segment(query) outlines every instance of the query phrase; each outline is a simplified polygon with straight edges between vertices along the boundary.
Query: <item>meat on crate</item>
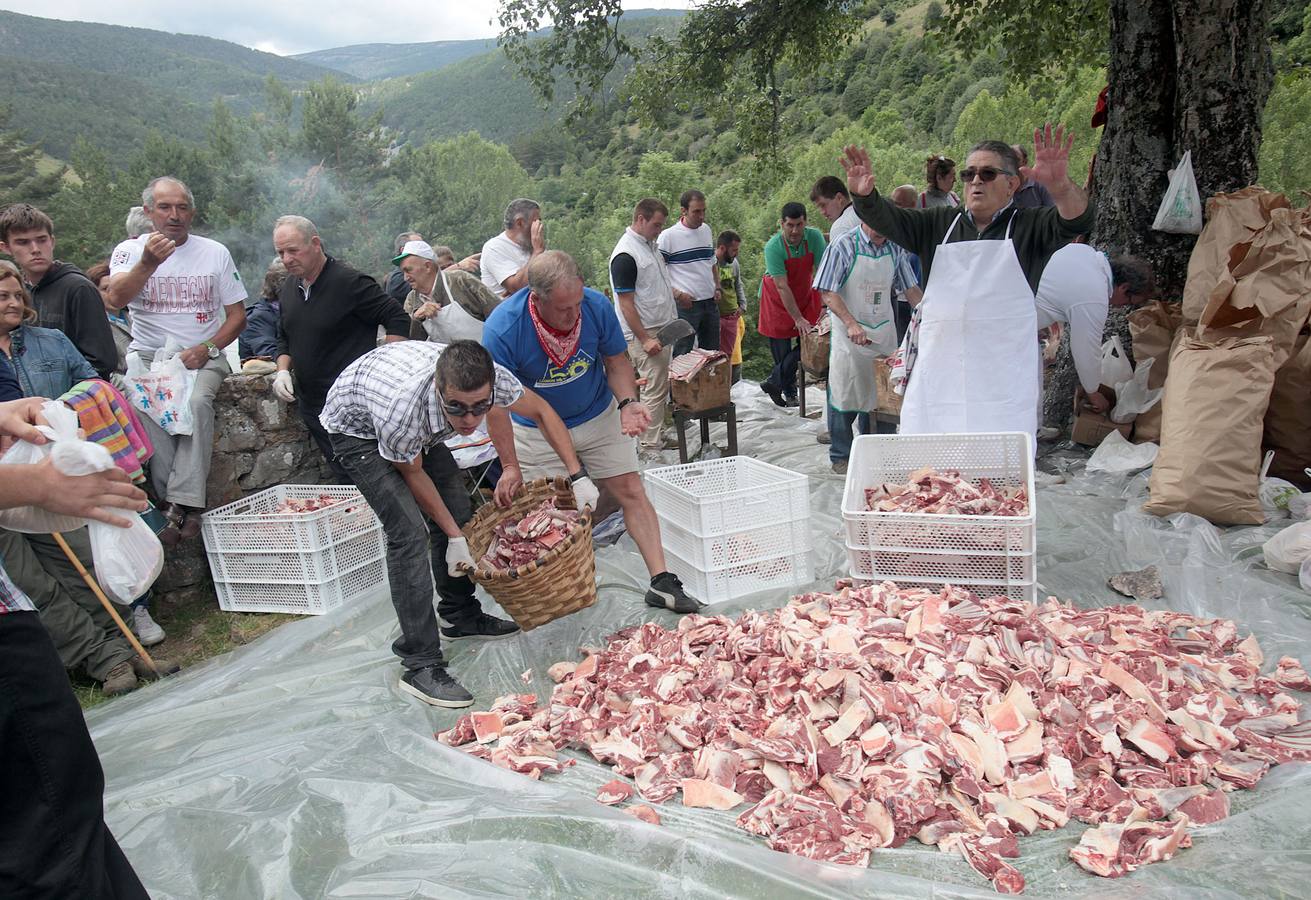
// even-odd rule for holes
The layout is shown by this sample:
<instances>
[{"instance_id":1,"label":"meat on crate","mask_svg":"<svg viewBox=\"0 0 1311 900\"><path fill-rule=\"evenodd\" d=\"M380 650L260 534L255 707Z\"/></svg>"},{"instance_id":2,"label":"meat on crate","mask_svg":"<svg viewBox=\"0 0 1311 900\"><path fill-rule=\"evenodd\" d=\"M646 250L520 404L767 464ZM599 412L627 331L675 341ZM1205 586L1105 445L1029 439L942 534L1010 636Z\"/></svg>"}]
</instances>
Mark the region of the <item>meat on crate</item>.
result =
<instances>
[{"instance_id":1,"label":"meat on crate","mask_svg":"<svg viewBox=\"0 0 1311 900\"><path fill-rule=\"evenodd\" d=\"M961 477L960 472L925 468L913 472L905 484L883 484L866 490L866 509L878 512L1003 516L1025 516L1029 510L1027 492L1022 486L1008 492L997 489L988 478L980 478L977 485Z\"/></svg>"}]
</instances>

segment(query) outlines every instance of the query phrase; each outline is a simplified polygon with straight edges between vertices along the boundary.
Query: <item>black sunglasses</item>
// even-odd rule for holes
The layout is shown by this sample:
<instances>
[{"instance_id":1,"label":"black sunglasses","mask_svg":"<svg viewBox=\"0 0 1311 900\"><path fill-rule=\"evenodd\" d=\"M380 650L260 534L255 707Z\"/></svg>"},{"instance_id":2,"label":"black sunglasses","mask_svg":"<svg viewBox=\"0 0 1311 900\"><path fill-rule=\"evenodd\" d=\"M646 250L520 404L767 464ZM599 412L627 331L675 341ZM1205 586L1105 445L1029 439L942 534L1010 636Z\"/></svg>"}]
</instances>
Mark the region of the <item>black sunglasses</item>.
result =
<instances>
[{"instance_id":1,"label":"black sunglasses","mask_svg":"<svg viewBox=\"0 0 1311 900\"><path fill-rule=\"evenodd\" d=\"M1015 174L1007 170L999 169L988 167L981 167L976 169L971 167L962 170L960 174L962 182L967 184L975 180L976 175L983 183L990 183L1000 175L1012 176Z\"/></svg>"},{"instance_id":2,"label":"black sunglasses","mask_svg":"<svg viewBox=\"0 0 1311 900\"><path fill-rule=\"evenodd\" d=\"M444 413L451 417L484 416L494 405L493 397L489 397L470 406L463 403L447 401L439 396Z\"/></svg>"}]
</instances>

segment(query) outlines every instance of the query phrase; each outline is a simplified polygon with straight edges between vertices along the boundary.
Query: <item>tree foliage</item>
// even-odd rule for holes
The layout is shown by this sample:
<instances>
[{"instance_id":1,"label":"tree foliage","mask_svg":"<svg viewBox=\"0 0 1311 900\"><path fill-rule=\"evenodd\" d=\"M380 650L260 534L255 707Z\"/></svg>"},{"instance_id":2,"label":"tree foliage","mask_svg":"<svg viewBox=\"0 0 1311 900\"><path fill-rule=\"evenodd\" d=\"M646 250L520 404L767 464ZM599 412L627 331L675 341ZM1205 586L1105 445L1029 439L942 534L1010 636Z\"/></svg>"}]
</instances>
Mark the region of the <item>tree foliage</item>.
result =
<instances>
[{"instance_id":1,"label":"tree foliage","mask_svg":"<svg viewBox=\"0 0 1311 900\"><path fill-rule=\"evenodd\" d=\"M39 205L52 197L58 190L66 168L62 166L47 167L42 172L44 155L39 147L28 142L20 132L10 127L13 109L5 105L0 107L0 202L6 203L21 200Z\"/></svg>"}]
</instances>

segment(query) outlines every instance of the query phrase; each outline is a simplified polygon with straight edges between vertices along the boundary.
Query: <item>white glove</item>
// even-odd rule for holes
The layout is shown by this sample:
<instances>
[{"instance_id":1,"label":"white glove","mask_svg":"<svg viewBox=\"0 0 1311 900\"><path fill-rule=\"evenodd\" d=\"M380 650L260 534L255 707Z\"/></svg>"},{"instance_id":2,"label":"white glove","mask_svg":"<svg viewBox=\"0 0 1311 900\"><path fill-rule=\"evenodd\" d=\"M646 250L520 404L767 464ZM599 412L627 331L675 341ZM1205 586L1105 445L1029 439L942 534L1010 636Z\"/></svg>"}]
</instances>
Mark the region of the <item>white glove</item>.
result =
<instances>
[{"instance_id":1,"label":"white glove","mask_svg":"<svg viewBox=\"0 0 1311 900\"><path fill-rule=\"evenodd\" d=\"M286 370L280 370L275 373L272 382L272 391L277 398L285 402L290 403L295 402L294 388L290 371Z\"/></svg>"},{"instance_id":2,"label":"white glove","mask_svg":"<svg viewBox=\"0 0 1311 900\"><path fill-rule=\"evenodd\" d=\"M460 577L467 574L463 567L467 567L470 571L476 567L468 546L467 539L463 537L457 538L448 538L448 545L445 557L449 577Z\"/></svg>"},{"instance_id":3,"label":"white glove","mask_svg":"<svg viewBox=\"0 0 1311 900\"><path fill-rule=\"evenodd\" d=\"M590 477L585 476L572 484L573 491L577 508L581 511L585 508L596 508L599 497L599 491Z\"/></svg>"}]
</instances>

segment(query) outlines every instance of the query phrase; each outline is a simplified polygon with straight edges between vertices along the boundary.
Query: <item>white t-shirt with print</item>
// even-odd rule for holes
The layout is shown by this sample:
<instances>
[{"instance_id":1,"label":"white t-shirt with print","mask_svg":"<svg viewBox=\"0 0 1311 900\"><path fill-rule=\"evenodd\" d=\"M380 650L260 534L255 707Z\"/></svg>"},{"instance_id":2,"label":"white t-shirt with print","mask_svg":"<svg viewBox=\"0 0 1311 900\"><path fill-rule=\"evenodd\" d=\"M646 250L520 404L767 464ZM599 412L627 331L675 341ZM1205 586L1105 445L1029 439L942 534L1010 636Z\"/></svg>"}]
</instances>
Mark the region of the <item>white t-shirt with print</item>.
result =
<instances>
[{"instance_id":1,"label":"white t-shirt with print","mask_svg":"<svg viewBox=\"0 0 1311 900\"><path fill-rule=\"evenodd\" d=\"M481 279L485 285L499 297L503 297L507 295L502 283L521 269L531 259L531 253L509 238L502 232L492 237L483 245L480 260Z\"/></svg>"},{"instance_id":2,"label":"white t-shirt with print","mask_svg":"<svg viewBox=\"0 0 1311 900\"><path fill-rule=\"evenodd\" d=\"M193 234L166 259L146 282L141 293L129 303L132 313L132 350L157 351L172 337L185 348L213 338L223 324L223 306L241 303L247 298L247 292L227 247L213 240ZM120 243L113 252L110 263L111 276L129 271L140 261L148 235Z\"/></svg>"}]
</instances>

